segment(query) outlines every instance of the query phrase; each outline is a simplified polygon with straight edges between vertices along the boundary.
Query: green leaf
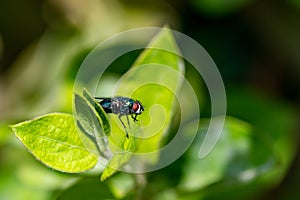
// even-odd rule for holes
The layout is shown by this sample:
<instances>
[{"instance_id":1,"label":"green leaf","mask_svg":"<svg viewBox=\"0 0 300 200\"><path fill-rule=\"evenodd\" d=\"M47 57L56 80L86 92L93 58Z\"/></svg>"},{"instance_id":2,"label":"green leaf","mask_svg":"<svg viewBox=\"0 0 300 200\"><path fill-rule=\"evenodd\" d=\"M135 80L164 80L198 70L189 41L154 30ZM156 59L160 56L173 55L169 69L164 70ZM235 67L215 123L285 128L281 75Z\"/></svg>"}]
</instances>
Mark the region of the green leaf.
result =
<instances>
[{"instance_id":1,"label":"green leaf","mask_svg":"<svg viewBox=\"0 0 300 200\"><path fill-rule=\"evenodd\" d=\"M107 135L109 135L111 130L110 124L106 113L96 100L84 89L83 91L83 95L90 104L90 105L94 106L94 107L97 112L96 116L97 116L103 128L104 133Z\"/></svg>"},{"instance_id":2,"label":"green leaf","mask_svg":"<svg viewBox=\"0 0 300 200\"><path fill-rule=\"evenodd\" d=\"M206 128L207 124L201 124L200 133L195 140L195 142L187 153L187 162L184 168L183 176L179 186L181 190L192 192L202 189L210 185L223 181L230 180L231 182L243 183L252 181L273 169L277 166L277 159L274 154L274 150L263 135L254 130L252 126L244 122L227 116L224 129L218 142L208 156L202 159L197 158ZM188 131L189 127L186 127L186 131Z\"/></svg>"},{"instance_id":3,"label":"green leaf","mask_svg":"<svg viewBox=\"0 0 300 200\"><path fill-rule=\"evenodd\" d=\"M108 146L107 136L110 132L110 125L106 113L90 95L85 89L83 92L83 97L77 94L74 95L74 101L76 112L76 122L79 129L79 133L84 133L80 135L83 142L89 150L97 155L99 155L106 160L110 159L111 155L111 152Z\"/></svg>"},{"instance_id":4,"label":"green leaf","mask_svg":"<svg viewBox=\"0 0 300 200\"><path fill-rule=\"evenodd\" d=\"M132 137L131 137L128 139L124 137L123 140L120 145L120 148L116 149L114 149L114 154L113 156L104 170L100 178L101 182L105 180L117 172L120 167L121 167L129 161L132 156L131 153L135 151L136 149L135 139Z\"/></svg>"},{"instance_id":5,"label":"green leaf","mask_svg":"<svg viewBox=\"0 0 300 200\"><path fill-rule=\"evenodd\" d=\"M163 28L152 40L136 61L129 71L122 76L116 87L116 95L127 96L140 101L145 108L145 110L142 114L138 116L139 121L137 126L142 128L135 132L136 125L130 118L132 126L134 126L129 132L130 137L134 137L137 145L135 153L144 153L153 152L158 150L163 137L168 131L174 111L175 96L181 85L181 79L184 72L184 67L179 50L171 32L168 28ZM112 122L112 136L109 140L116 145L121 144L121 140L125 135L124 131L121 127L119 122L116 117ZM158 153L146 158L148 162L153 164L158 160Z\"/></svg>"},{"instance_id":6,"label":"green leaf","mask_svg":"<svg viewBox=\"0 0 300 200\"><path fill-rule=\"evenodd\" d=\"M76 129L73 116L68 114L58 113L53 113L44 115L29 121L22 122L11 127L17 137L36 158L49 167L63 172L76 173L85 171L94 167L97 162L97 157L86 149L81 140Z\"/></svg>"},{"instance_id":7,"label":"green leaf","mask_svg":"<svg viewBox=\"0 0 300 200\"><path fill-rule=\"evenodd\" d=\"M264 186L271 187L275 187L280 184L288 171L292 162L296 155L298 146L297 141L298 136L294 129L298 123L297 110L290 104L281 100L259 93L257 91L240 87L232 87L227 91L228 107L228 113L238 117L252 124L257 129L263 133L264 137L268 138L274 149L275 155L278 160L279 166L275 169L272 172L265 181ZM254 110L260 112L253 112Z\"/></svg>"}]
</instances>

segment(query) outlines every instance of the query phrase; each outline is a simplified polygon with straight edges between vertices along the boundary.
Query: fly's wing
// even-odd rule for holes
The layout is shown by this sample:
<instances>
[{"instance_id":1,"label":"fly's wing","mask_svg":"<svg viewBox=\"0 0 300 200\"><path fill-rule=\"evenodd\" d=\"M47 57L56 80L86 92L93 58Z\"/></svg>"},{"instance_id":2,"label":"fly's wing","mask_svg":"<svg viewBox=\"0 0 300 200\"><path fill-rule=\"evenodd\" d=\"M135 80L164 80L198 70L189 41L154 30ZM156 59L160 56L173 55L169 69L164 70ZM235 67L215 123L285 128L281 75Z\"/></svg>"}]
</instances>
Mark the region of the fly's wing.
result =
<instances>
[{"instance_id":1,"label":"fly's wing","mask_svg":"<svg viewBox=\"0 0 300 200\"><path fill-rule=\"evenodd\" d=\"M105 98L99 97L95 97L95 99L100 100L99 103L102 108L103 108L106 113L111 113L112 111L112 109L111 98Z\"/></svg>"}]
</instances>

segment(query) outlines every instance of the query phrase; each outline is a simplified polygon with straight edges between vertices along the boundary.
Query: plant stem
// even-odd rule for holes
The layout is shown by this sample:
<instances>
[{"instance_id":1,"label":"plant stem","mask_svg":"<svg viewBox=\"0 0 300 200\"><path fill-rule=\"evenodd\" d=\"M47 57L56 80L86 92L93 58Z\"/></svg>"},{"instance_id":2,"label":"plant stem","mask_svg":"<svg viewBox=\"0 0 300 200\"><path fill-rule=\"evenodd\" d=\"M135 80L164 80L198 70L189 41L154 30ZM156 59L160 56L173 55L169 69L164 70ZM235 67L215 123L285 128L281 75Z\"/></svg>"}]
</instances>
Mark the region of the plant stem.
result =
<instances>
[{"instance_id":1,"label":"plant stem","mask_svg":"<svg viewBox=\"0 0 300 200\"><path fill-rule=\"evenodd\" d=\"M134 175L135 177L136 192L136 196L135 199L137 200L141 200L142 198L143 191L147 183L146 177L144 173L140 173L139 175L138 173Z\"/></svg>"}]
</instances>

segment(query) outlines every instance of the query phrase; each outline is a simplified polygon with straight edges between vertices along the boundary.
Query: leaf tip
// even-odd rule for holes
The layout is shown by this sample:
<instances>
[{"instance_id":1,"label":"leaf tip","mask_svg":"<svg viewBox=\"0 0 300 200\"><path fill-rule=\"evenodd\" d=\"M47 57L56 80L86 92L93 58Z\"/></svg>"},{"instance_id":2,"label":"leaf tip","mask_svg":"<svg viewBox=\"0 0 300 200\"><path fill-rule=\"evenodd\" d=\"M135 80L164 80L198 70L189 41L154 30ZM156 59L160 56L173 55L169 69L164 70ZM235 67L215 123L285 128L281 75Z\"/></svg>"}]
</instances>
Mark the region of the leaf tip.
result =
<instances>
[{"instance_id":1,"label":"leaf tip","mask_svg":"<svg viewBox=\"0 0 300 200\"><path fill-rule=\"evenodd\" d=\"M12 130L16 135L17 127L18 127L20 123L17 124L9 125L8 126L11 130L12 128Z\"/></svg>"},{"instance_id":2,"label":"leaf tip","mask_svg":"<svg viewBox=\"0 0 300 200\"><path fill-rule=\"evenodd\" d=\"M103 173L100 177L100 181L103 182L106 180L107 180L107 176L103 176Z\"/></svg>"},{"instance_id":3,"label":"leaf tip","mask_svg":"<svg viewBox=\"0 0 300 200\"><path fill-rule=\"evenodd\" d=\"M8 124L9 128L13 129L16 125L17 124L12 124L14 125L9 125Z\"/></svg>"}]
</instances>

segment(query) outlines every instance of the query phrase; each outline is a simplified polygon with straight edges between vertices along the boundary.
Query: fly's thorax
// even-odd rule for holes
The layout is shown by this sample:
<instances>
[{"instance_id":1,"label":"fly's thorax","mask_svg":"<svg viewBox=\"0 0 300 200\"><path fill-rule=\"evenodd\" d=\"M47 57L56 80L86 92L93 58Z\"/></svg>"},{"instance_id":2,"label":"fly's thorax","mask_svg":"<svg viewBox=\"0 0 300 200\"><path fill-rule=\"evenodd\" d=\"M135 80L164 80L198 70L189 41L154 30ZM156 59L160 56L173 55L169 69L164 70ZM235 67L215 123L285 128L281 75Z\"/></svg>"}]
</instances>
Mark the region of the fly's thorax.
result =
<instances>
[{"instance_id":1,"label":"fly's thorax","mask_svg":"<svg viewBox=\"0 0 300 200\"><path fill-rule=\"evenodd\" d=\"M113 98L112 99L112 112L115 114L125 115L129 115L130 113L131 106L130 108L131 103L129 98L123 97L115 97Z\"/></svg>"}]
</instances>

